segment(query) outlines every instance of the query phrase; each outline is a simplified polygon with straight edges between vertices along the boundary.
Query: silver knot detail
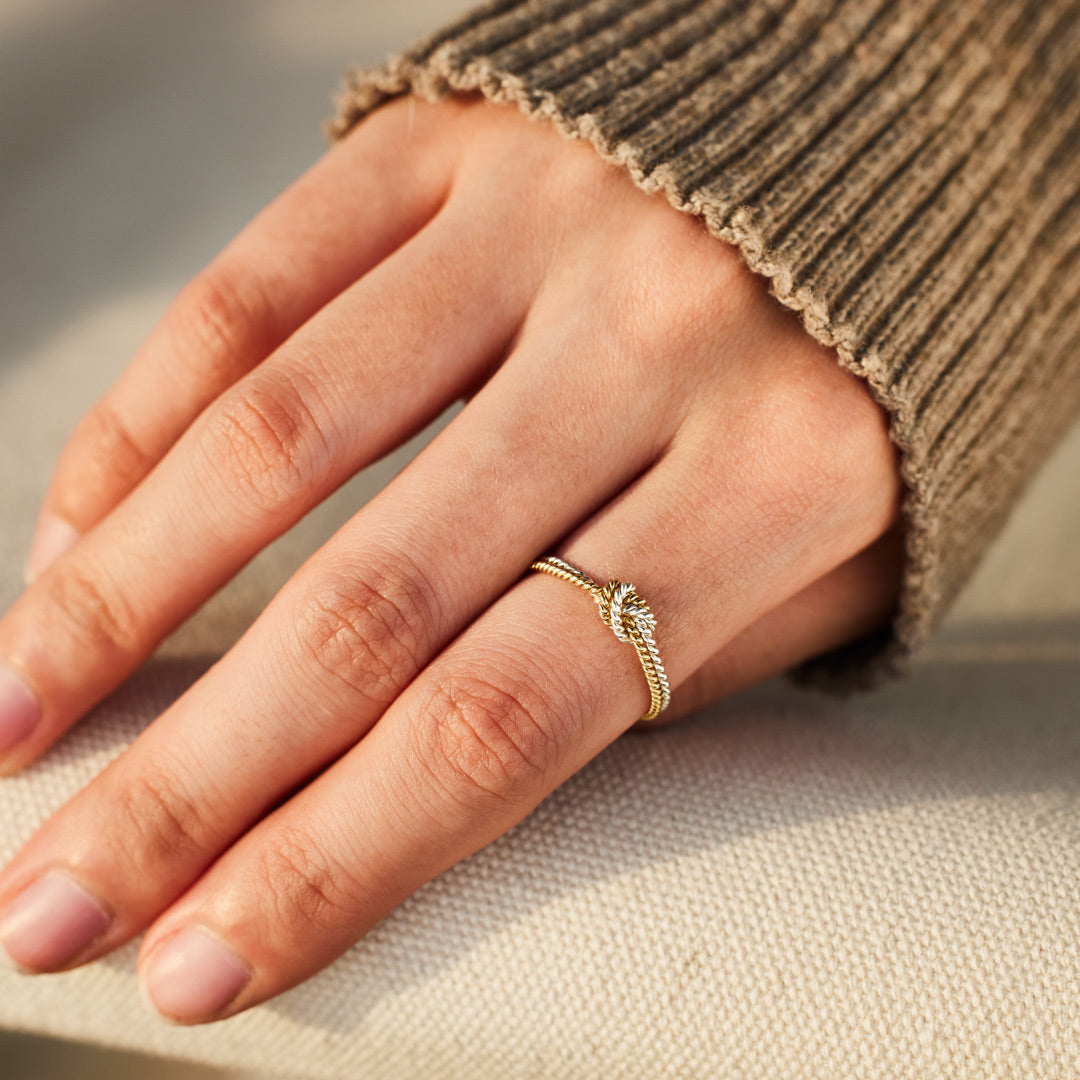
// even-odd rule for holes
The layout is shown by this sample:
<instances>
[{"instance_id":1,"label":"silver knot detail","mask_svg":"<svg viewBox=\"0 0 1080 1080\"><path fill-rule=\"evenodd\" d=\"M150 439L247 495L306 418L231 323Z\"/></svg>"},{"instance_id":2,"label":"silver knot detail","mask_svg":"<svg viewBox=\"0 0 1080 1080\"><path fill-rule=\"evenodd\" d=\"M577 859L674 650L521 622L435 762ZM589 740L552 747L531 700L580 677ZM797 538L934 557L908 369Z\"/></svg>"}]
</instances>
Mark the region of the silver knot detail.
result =
<instances>
[{"instance_id":1,"label":"silver knot detail","mask_svg":"<svg viewBox=\"0 0 1080 1080\"><path fill-rule=\"evenodd\" d=\"M648 605L638 593L633 585L612 579L594 595L604 622L611 628L618 640L631 643L635 637L650 640L655 632L655 618Z\"/></svg>"},{"instance_id":2,"label":"silver knot detail","mask_svg":"<svg viewBox=\"0 0 1080 1080\"><path fill-rule=\"evenodd\" d=\"M648 711L641 717L641 721L652 721L670 704L671 688L654 636L656 625L654 615L645 600L638 594L634 585L613 579L602 586L581 570L557 556L551 555L531 563L530 570L541 572L571 583L593 596L597 603L604 623L611 629L619 641L632 644L639 658L649 687L650 703Z\"/></svg>"}]
</instances>

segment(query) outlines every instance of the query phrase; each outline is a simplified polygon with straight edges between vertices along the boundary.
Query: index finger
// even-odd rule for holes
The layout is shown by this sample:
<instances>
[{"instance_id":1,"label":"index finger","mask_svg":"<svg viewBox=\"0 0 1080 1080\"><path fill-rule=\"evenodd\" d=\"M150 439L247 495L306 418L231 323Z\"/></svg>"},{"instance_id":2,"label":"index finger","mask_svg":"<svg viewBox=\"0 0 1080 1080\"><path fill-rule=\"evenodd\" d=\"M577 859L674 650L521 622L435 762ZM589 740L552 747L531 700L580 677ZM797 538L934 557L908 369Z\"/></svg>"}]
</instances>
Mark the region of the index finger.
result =
<instances>
[{"instance_id":1,"label":"index finger","mask_svg":"<svg viewBox=\"0 0 1080 1080\"><path fill-rule=\"evenodd\" d=\"M260 213L201 274L185 287L120 378L81 421L62 452L47 494L27 565L27 576L31 581L121 501L161 459L201 411L272 352L337 295L404 244L435 216L446 195L455 155L444 122L430 123L430 106L419 105L415 118L392 106L375 114ZM398 128L410 124L407 144Z\"/></svg>"}]
</instances>

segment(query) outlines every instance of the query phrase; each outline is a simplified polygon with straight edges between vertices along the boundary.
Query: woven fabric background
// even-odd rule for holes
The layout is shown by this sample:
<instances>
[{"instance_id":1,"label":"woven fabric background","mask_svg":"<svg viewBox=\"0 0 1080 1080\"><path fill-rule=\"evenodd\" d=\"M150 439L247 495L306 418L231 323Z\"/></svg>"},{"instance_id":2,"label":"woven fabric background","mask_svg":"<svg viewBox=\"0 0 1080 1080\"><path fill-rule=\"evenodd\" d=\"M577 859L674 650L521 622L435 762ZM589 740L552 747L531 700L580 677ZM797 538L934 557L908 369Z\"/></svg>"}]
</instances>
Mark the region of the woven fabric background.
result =
<instances>
[{"instance_id":1,"label":"woven fabric background","mask_svg":"<svg viewBox=\"0 0 1080 1080\"><path fill-rule=\"evenodd\" d=\"M262 1072L321 1079L607 1080L1060 1077L1080 1075L1080 532L1080 429L1056 453L911 680L842 703L773 682L663 732L622 738L507 836L423 889L329 970L283 997L222 1025L190 1031L164 1026L141 1006L133 970L134 947L76 973L33 980L0 970L0 1025ZM3 139L21 153L0 163L0 603L15 597L37 502L66 430L117 371L182 279L319 149L314 127L336 75L361 49L342 39L357 4L327 3L323 14L276 2L169 5L166 26L144 6L100 2L76 19L69 5L47 0L0 36L0 79L35 71L40 99L4 97ZM29 773L0 784L0 858L6 858L53 808L86 782L243 631L294 566L398 468L408 450L353 483L266 554L164 646L158 657ZM366 43L384 52L447 13L407 4ZM113 65L71 67L73 57L115 49ZM84 106L77 117L58 109L80 88Z\"/></svg>"}]
</instances>

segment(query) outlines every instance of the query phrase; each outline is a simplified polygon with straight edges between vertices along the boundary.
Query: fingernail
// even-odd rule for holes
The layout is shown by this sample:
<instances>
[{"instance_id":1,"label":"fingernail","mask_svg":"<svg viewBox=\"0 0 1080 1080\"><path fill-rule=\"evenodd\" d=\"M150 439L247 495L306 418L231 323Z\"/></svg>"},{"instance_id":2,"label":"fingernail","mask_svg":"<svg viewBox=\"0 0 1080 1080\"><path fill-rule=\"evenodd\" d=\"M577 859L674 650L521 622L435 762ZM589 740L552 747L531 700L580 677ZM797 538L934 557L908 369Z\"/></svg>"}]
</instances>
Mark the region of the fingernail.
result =
<instances>
[{"instance_id":1,"label":"fingernail","mask_svg":"<svg viewBox=\"0 0 1080 1080\"><path fill-rule=\"evenodd\" d=\"M214 935L200 927L192 927L180 931L153 953L142 979L152 1006L166 1018L183 1023L195 1022L213 1017L233 1001L250 981L251 971L239 957Z\"/></svg>"},{"instance_id":2,"label":"fingernail","mask_svg":"<svg viewBox=\"0 0 1080 1080\"><path fill-rule=\"evenodd\" d=\"M8 666L0 664L0 761L8 753L29 737L41 718L41 706L36 696L23 680Z\"/></svg>"},{"instance_id":3,"label":"fingernail","mask_svg":"<svg viewBox=\"0 0 1080 1080\"><path fill-rule=\"evenodd\" d=\"M54 514L44 513L39 521L32 541L30 554L25 567L25 577L28 584L32 584L47 568L76 543L81 535L67 522Z\"/></svg>"},{"instance_id":4,"label":"fingernail","mask_svg":"<svg viewBox=\"0 0 1080 1080\"><path fill-rule=\"evenodd\" d=\"M0 922L0 941L12 962L20 969L30 972L53 971L66 965L108 929L111 920L107 911L91 894L65 874L52 870L24 890L11 905Z\"/></svg>"}]
</instances>

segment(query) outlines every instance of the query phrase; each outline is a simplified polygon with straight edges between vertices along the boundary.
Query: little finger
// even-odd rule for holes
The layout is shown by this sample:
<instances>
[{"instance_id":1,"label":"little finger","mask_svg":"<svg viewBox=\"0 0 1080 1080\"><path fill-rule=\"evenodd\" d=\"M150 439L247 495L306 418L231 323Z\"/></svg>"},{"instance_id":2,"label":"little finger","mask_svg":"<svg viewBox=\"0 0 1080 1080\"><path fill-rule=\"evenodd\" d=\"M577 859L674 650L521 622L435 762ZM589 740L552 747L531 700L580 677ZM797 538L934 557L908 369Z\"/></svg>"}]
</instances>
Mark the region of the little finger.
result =
<instances>
[{"instance_id":1,"label":"little finger","mask_svg":"<svg viewBox=\"0 0 1080 1080\"><path fill-rule=\"evenodd\" d=\"M639 725L641 730L654 730L709 704L878 631L885 632L896 609L904 552L903 535L896 527L862 551L765 614L735 636L703 664L675 691L670 709L658 721Z\"/></svg>"}]
</instances>

